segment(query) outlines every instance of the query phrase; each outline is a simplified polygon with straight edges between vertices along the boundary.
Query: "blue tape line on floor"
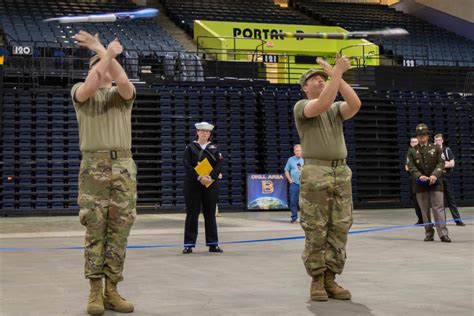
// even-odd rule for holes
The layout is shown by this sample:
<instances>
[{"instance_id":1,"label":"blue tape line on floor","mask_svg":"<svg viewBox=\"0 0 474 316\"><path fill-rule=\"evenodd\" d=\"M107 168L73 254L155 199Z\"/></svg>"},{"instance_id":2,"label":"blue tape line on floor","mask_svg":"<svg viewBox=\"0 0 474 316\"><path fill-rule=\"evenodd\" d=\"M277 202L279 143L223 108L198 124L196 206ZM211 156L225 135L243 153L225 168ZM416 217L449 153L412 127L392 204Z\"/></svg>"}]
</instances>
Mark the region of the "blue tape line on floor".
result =
<instances>
[{"instance_id":1,"label":"blue tape line on floor","mask_svg":"<svg viewBox=\"0 0 474 316\"><path fill-rule=\"evenodd\" d=\"M306 237L304 236L296 236L292 237L285 237L271 238L259 239L245 240L221 242L215 244L223 245L228 244L235 244L256 243L280 241L303 239ZM421 224L401 225L377 228L368 229L353 231L348 232L349 235L377 232L382 231L394 230L417 227L421 227L426 226L431 224L429 223L425 224ZM142 249L165 248L169 248L191 246L205 246L213 244L199 243L194 244L169 244L147 245L131 245L127 246L127 249ZM0 251L21 251L44 250L82 250L85 248L82 246L73 246L71 247L38 248L22 247L6 247L0 248ZM464 221L468 220L472 220L474 217L470 217L468 218L461 218L460 220ZM445 222L455 222L455 220L448 220ZM430 223L434 225L438 223Z\"/></svg>"}]
</instances>

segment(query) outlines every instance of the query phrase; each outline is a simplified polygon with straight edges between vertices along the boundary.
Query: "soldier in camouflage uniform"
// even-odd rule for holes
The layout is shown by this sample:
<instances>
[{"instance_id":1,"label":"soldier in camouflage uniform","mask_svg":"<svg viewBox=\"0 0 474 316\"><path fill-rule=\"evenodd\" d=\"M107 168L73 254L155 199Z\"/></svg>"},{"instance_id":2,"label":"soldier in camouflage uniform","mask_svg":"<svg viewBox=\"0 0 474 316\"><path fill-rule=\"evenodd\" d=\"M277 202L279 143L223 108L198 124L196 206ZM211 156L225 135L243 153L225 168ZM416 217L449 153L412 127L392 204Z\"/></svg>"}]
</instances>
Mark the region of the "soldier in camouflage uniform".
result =
<instances>
[{"instance_id":1,"label":"soldier in camouflage uniform","mask_svg":"<svg viewBox=\"0 0 474 316\"><path fill-rule=\"evenodd\" d=\"M419 144L409 150L407 157L407 165L412 176L416 181L414 186L414 190L418 203L420 207L424 223L431 223L430 206L433 211L436 229L442 242L451 242L448 233L444 211L444 205L443 184L441 179L446 161L442 157L442 148L436 144L429 143L428 128L426 124L418 124L416 127L416 133ZM425 241L434 241L434 232L433 225L425 225Z\"/></svg>"},{"instance_id":2,"label":"soldier in camouflage uniform","mask_svg":"<svg viewBox=\"0 0 474 316\"><path fill-rule=\"evenodd\" d=\"M79 126L80 148L83 158L80 165L78 203L80 207L80 222L86 227L85 248L85 277L90 280L90 291L87 312L93 315L101 315L107 309L123 312L133 312L134 306L119 295L117 291L117 283L123 280L122 274L128 237L136 216L136 166L131 153L131 113L136 91L121 66L114 58L122 52L122 47L116 39L105 48L97 37L81 30L75 37L79 45L88 48L97 54L91 58L90 70L85 82L74 85L71 92ZM116 81L116 86L112 87L112 80ZM102 278L105 278L105 291L103 285Z\"/></svg>"},{"instance_id":3,"label":"soldier in camouflage uniform","mask_svg":"<svg viewBox=\"0 0 474 316\"><path fill-rule=\"evenodd\" d=\"M341 77L351 67L348 58L337 56L334 69L325 60L318 59L318 63L325 70L311 69L302 74L300 81L301 88L307 98L297 102L294 108L296 126L300 137L305 164L302 170L300 181L301 185L299 202L301 211L301 224L305 232L305 247L302 258L308 274L313 278L310 290L311 299L317 301L327 301L328 297L345 300L351 298L351 293L335 283L335 275L342 273L346 258L345 248L348 232L352 224L352 195L351 182L352 172L346 163L347 151L343 131L343 121L352 117L359 111L361 103L356 93ZM344 102L335 102L338 90L344 99ZM325 82L331 76L330 83Z\"/></svg>"}]
</instances>

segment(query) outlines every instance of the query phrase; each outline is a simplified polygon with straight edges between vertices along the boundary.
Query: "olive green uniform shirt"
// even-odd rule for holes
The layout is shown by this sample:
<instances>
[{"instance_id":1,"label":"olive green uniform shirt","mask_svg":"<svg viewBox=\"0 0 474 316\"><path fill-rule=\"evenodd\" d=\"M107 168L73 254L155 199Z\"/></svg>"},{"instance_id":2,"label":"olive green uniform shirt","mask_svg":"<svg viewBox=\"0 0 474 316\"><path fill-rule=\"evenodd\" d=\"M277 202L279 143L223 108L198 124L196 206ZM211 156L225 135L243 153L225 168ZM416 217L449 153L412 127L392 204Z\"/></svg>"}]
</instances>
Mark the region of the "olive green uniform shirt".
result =
<instances>
[{"instance_id":1,"label":"olive green uniform shirt","mask_svg":"<svg viewBox=\"0 0 474 316\"><path fill-rule=\"evenodd\" d=\"M343 102L334 102L327 111L313 118L306 118L304 115L304 108L310 100L304 99L297 102L294 108L294 115L297 130L301 140L302 154L305 159L336 160L345 159L347 156L347 150L343 132L343 118L340 112L340 107Z\"/></svg>"},{"instance_id":2,"label":"olive green uniform shirt","mask_svg":"<svg viewBox=\"0 0 474 316\"><path fill-rule=\"evenodd\" d=\"M409 170L415 181L421 176L423 175L428 177L432 175L436 176L438 179L437 184L430 186L426 184L420 184L414 183L414 192L419 193L429 191L443 191L443 187L441 179L443 172L445 161L442 157L442 150L440 146L430 143L426 145L421 145L419 144L409 149L407 157L407 163Z\"/></svg>"},{"instance_id":3,"label":"olive green uniform shirt","mask_svg":"<svg viewBox=\"0 0 474 316\"><path fill-rule=\"evenodd\" d=\"M131 112L135 96L129 100L124 100L120 95L116 87L106 88L101 88L92 96L86 101L82 103L76 102L75 97L75 92L83 83L81 82L74 85L71 91L74 106L79 127L80 151L115 150L131 150Z\"/></svg>"}]
</instances>

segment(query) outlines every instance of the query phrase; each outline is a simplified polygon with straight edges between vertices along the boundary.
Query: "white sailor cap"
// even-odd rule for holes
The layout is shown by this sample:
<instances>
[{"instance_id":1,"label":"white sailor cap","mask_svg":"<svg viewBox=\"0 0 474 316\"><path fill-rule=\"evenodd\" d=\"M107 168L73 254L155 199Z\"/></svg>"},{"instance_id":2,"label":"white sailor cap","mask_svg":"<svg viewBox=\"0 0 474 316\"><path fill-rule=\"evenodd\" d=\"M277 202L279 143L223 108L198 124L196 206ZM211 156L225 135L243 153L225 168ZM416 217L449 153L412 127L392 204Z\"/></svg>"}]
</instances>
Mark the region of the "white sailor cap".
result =
<instances>
[{"instance_id":1,"label":"white sailor cap","mask_svg":"<svg viewBox=\"0 0 474 316\"><path fill-rule=\"evenodd\" d=\"M196 123L195 126L197 130L205 130L212 131L214 129L214 125L210 124L206 122L199 122L201 123Z\"/></svg>"}]
</instances>

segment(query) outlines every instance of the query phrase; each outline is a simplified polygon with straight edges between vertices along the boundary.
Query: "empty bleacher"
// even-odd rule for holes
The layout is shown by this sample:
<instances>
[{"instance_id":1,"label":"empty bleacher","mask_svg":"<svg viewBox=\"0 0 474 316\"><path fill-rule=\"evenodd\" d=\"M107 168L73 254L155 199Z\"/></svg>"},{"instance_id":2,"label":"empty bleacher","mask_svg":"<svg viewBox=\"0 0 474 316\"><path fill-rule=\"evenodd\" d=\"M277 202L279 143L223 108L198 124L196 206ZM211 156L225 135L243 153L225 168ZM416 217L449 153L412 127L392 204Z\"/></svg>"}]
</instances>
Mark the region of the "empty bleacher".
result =
<instances>
[{"instance_id":1,"label":"empty bleacher","mask_svg":"<svg viewBox=\"0 0 474 316\"><path fill-rule=\"evenodd\" d=\"M372 97L365 97L363 100L363 105L361 109L354 119L353 136L346 130L346 135L353 139L356 159L353 169L356 173L356 183L358 190L356 197L356 202L362 203L368 206L382 202L393 201L399 201L400 197L400 177L398 167L400 165L399 154L399 147L397 135L397 119L395 115L395 109L389 100L380 99Z\"/></svg>"},{"instance_id":2,"label":"empty bleacher","mask_svg":"<svg viewBox=\"0 0 474 316\"><path fill-rule=\"evenodd\" d=\"M401 162L400 170L401 184L401 195L403 200L407 200L409 196L407 189L408 174L403 170L402 165L408 148L409 136L414 134L412 128L421 122L426 123L430 129L432 138L436 133L442 133L445 138L445 145L451 148L455 156L456 166L453 171L453 182L456 199L460 201L472 201L474 196L474 183L473 179L474 157L472 149L474 144L473 103L472 96L463 97L456 93L416 91L380 91L376 94L391 99L396 113L398 134L399 158Z\"/></svg>"},{"instance_id":3,"label":"empty bleacher","mask_svg":"<svg viewBox=\"0 0 474 316\"><path fill-rule=\"evenodd\" d=\"M381 46L385 54L389 56L399 56L406 60L413 60L416 65L456 66L467 67L474 67L474 42L456 34L440 28L421 19L394 9L385 5L327 2L315 0L293 0L296 9L328 25L335 25L340 26L350 31L361 31L385 28L389 27L393 28L400 27L407 29L411 35L404 38L378 39L372 41Z\"/></svg>"},{"instance_id":4,"label":"empty bleacher","mask_svg":"<svg viewBox=\"0 0 474 316\"><path fill-rule=\"evenodd\" d=\"M137 9L126 1L99 2L49 1L38 2L30 0L0 0L0 13L8 45L33 43L38 55L56 57L50 60L25 57L18 61L18 68L6 62L5 71L8 83L0 88L1 154L0 214L58 214L77 213L77 178L81 156L79 150L78 127L69 94L71 83L84 78L88 51L73 48L69 37L82 27L93 33L97 31L109 38L117 34L129 51L148 55L131 64L121 61L130 76L148 80L142 71L145 67L153 78L149 84L137 86L137 97L132 114L132 149L138 168L138 208L184 209L182 154L186 144L195 138L194 123L204 120L216 125L213 137L224 156L223 177L219 194L219 206L242 209L246 202L246 176L250 173L281 173L295 143L299 142L293 116L293 105L301 98L298 85L274 84L244 75L240 78L224 78L222 66L205 61L201 66L199 60L190 67L185 61L190 57L151 21L142 20L138 26L128 21L126 26L117 23L73 26L41 23L43 18L72 14L86 14ZM421 68L381 66L354 70L346 80L378 91L361 93L363 107L356 117L344 123L349 165L353 172L353 191L355 207L390 207L410 205L407 175L403 167L409 139L417 123L426 122L434 132L442 132L457 158L454 173L456 198L463 204L474 204L474 143L473 96L441 91L460 91L471 69L464 67L460 73L457 61L450 66ZM246 1L236 4L228 0L168 0L163 2L176 22L186 21L188 30L195 18L243 21L279 23L310 23L291 10L276 7L272 1ZM346 29L356 30L380 27L377 15L388 11L386 26L404 26L396 24L413 18L379 5L365 5L364 12L372 12L371 20L357 19L352 23L355 10L340 9ZM296 0L299 10L333 25L335 10L314 10L321 4ZM397 42L381 41L384 48L411 58L418 55L398 51ZM401 46L411 45L415 49L418 34L431 31L431 25L413 31L414 38ZM452 53L464 45L462 40L453 35ZM51 81L64 76L65 80L55 87ZM421 71L427 69L440 74L435 77ZM323 4L339 8L347 4ZM50 72L51 68L67 70L63 72ZM48 70L41 84L42 70ZM397 91L412 88L420 91Z\"/></svg>"},{"instance_id":5,"label":"empty bleacher","mask_svg":"<svg viewBox=\"0 0 474 316\"><path fill-rule=\"evenodd\" d=\"M57 208L62 209L76 203L77 195L77 181L80 158L78 144L78 136L77 123L74 113L70 111L68 103L68 91L58 90L52 93L44 91L30 91L26 90L19 93L12 91L5 91L3 95L3 113L2 122L3 128L2 141L3 157L2 173L3 197L2 204L3 208Z\"/></svg>"},{"instance_id":6,"label":"empty bleacher","mask_svg":"<svg viewBox=\"0 0 474 316\"><path fill-rule=\"evenodd\" d=\"M127 51L139 51L145 55L152 52L180 52L184 51L183 47L167 34L168 33L151 19L144 19L110 23L86 23L60 24L56 22L47 23L43 22L44 19L64 16L85 15L137 10L141 8L130 2L124 1L90 2L80 2L68 0L61 1L5 0L0 0L0 19L6 39L6 44L12 46L30 46L35 48L35 54L41 55L45 48L50 48L49 52L60 52L67 55L70 51L66 50L77 47L71 37L80 30L85 30L92 34L99 33L104 44L108 44L116 36Z\"/></svg>"},{"instance_id":7,"label":"empty bleacher","mask_svg":"<svg viewBox=\"0 0 474 316\"><path fill-rule=\"evenodd\" d=\"M232 0L164 0L163 3L166 9L166 12L175 23L192 35L194 26L194 20L205 20L218 21L241 22L265 23L280 24L315 24L314 20L289 8L283 8L277 5L271 0L259 0L261 1L246 0L237 2Z\"/></svg>"},{"instance_id":8,"label":"empty bleacher","mask_svg":"<svg viewBox=\"0 0 474 316\"><path fill-rule=\"evenodd\" d=\"M242 208L245 204L246 175L250 173L281 173L286 161L292 154L292 146L299 141L293 119L292 106L300 98L298 85L256 85L177 84L139 89L132 115L132 148L138 168L138 202L140 207L148 206L162 208L183 208L182 181L184 174L181 158L185 145L195 138L194 123L205 119L217 126L212 136L224 155L224 176L219 194L219 202L222 207ZM473 140L474 131L472 97L439 92L377 91L362 97L363 107L355 118L345 123L345 131L349 163L353 171L354 202L356 206L372 207L409 205L409 195L407 189L407 176L403 168L408 141L417 123L426 122L434 132L442 132L456 156L455 183L457 200L469 203L474 195L473 170L474 163ZM2 188L1 207L3 211L29 212L72 213L77 211L77 181L80 159L77 124L68 89L38 89L5 89L3 93L2 122Z\"/></svg>"}]
</instances>

